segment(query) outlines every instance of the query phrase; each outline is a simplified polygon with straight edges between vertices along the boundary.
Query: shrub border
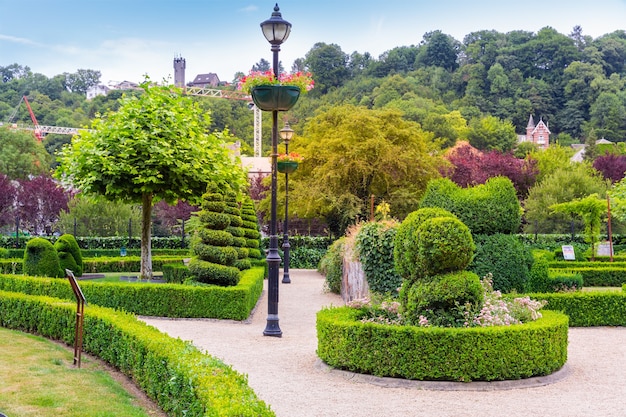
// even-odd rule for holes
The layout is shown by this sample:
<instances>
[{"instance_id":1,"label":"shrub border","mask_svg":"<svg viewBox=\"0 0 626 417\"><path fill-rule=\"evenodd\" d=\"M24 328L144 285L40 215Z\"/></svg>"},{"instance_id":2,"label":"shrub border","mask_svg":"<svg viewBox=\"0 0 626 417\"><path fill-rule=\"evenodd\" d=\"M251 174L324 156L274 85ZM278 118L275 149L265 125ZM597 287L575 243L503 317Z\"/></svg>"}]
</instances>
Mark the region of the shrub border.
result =
<instances>
[{"instance_id":1,"label":"shrub border","mask_svg":"<svg viewBox=\"0 0 626 417\"><path fill-rule=\"evenodd\" d=\"M626 326L626 284L622 286L622 291L583 291L559 293L540 293L528 294L532 299L545 300L549 302L542 310L551 310L561 312L569 316L569 323L571 327L612 326Z\"/></svg>"},{"instance_id":2,"label":"shrub border","mask_svg":"<svg viewBox=\"0 0 626 417\"><path fill-rule=\"evenodd\" d=\"M255 267L242 272L239 285L230 287L208 286L195 286L175 284L109 283L93 282L81 280L80 284L88 304L119 309L139 315L180 318L210 318L240 320L248 318L262 293L265 274L265 267ZM9 275L0 275L0 290L19 292L34 295L43 295L72 300L74 296L68 281L63 279Z\"/></svg>"},{"instance_id":3,"label":"shrub border","mask_svg":"<svg viewBox=\"0 0 626 417\"><path fill-rule=\"evenodd\" d=\"M201 352L190 343L175 339L140 321L130 314L96 306L87 306L85 310L83 347L84 351L96 356L112 365L128 376L170 416L274 416L269 406L259 399L248 384L247 378L219 360ZM72 345L74 336L75 304L55 298L0 291L0 326L36 334Z\"/></svg>"},{"instance_id":4,"label":"shrub border","mask_svg":"<svg viewBox=\"0 0 626 417\"><path fill-rule=\"evenodd\" d=\"M565 314L545 310L543 319L521 325L466 328L447 328L385 325L373 323L364 323L359 321L360 310L347 307L322 309L317 315L318 357L331 367L360 373L417 380L450 381L468 382L477 380L488 381L518 379L551 374L561 368L567 362L568 318Z\"/></svg>"}]
</instances>

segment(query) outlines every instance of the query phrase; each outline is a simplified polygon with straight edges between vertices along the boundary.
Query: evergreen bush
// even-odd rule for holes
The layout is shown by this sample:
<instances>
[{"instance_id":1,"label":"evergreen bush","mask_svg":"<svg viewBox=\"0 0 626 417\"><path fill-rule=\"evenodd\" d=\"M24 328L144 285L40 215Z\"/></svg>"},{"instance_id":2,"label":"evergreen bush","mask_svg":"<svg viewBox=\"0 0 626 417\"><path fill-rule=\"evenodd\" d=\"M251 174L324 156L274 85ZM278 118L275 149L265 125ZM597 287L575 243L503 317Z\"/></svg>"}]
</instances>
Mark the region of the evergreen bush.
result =
<instances>
[{"instance_id":1,"label":"evergreen bush","mask_svg":"<svg viewBox=\"0 0 626 417\"><path fill-rule=\"evenodd\" d=\"M332 243L320 261L318 271L325 276L326 284L329 291L336 294L341 294L341 285L343 273L343 254L346 238L342 237Z\"/></svg>"},{"instance_id":2,"label":"evergreen bush","mask_svg":"<svg viewBox=\"0 0 626 417\"><path fill-rule=\"evenodd\" d=\"M81 251L76 240L72 234L62 234L59 238L54 244L54 245L59 257L61 270L70 269L77 278L83 275L83 260Z\"/></svg>"},{"instance_id":3,"label":"evergreen bush","mask_svg":"<svg viewBox=\"0 0 626 417\"><path fill-rule=\"evenodd\" d=\"M467 225L473 234L517 233L520 227L522 210L511 180L505 177L492 177L483 184L474 187L464 188L459 187L449 179L445 178L430 181L420 203L420 208L433 207L441 207L455 214L463 223Z\"/></svg>"},{"instance_id":4,"label":"evergreen bush","mask_svg":"<svg viewBox=\"0 0 626 417\"><path fill-rule=\"evenodd\" d=\"M45 239L37 237L29 240L27 243L24 258L24 265L23 270L26 275L53 277L65 277L65 272L61 268L58 255L52 243Z\"/></svg>"},{"instance_id":5,"label":"evergreen bush","mask_svg":"<svg viewBox=\"0 0 626 417\"><path fill-rule=\"evenodd\" d=\"M507 294L514 290L521 293L526 291L529 278L530 270L534 261L530 250L522 244L515 235L497 233L493 235L475 235L474 239L476 243L476 253L473 261L469 269L482 277L489 273L493 274L493 288Z\"/></svg>"},{"instance_id":6,"label":"evergreen bush","mask_svg":"<svg viewBox=\"0 0 626 417\"><path fill-rule=\"evenodd\" d=\"M476 248L471 235L469 228L456 218L445 217L427 219L417 230L415 235L418 252L416 256L418 267L422 268L426 276L433 276L465 269L471 262Z\"/></svg>"}]
</instances>

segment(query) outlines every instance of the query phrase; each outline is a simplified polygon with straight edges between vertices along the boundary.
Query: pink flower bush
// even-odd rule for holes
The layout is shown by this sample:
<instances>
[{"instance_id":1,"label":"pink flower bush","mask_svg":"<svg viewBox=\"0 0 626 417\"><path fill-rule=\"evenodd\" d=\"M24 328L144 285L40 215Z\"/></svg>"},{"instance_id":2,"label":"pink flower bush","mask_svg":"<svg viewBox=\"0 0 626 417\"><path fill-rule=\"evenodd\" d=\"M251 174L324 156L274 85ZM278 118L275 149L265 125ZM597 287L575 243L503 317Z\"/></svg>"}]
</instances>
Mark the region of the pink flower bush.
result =
<instances>
[{"instance_id":1,"label":"pink flower bush","mask_svg":"<svg viewBox=\"0 0 626 417\"><path fill-rule=\"evenodd\" d=\"M301 71L289 74L279 74L278 79L272 70L263 72L257 71L252 71L249 75L242 78L238 83L238 88L246 93L250 93L254 87L269 85L276 85L295 86L300 89L301 95L306 93L314 88L314 81L310 72L303 72Z\"/></svg>"}]
</instances>

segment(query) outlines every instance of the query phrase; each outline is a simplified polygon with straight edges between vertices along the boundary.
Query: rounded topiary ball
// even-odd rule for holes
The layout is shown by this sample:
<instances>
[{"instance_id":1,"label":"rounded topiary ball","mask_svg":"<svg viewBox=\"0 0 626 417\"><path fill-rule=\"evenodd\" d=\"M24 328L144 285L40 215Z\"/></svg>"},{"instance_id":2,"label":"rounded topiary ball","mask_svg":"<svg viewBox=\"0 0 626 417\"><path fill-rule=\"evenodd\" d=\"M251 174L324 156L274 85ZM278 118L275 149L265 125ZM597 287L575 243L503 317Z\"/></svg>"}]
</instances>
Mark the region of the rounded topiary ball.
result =
<instances>
[{"instance_id":1,"label":"rounded topiary ball","mask_svg":"<svg viewBox=\"0 0 626 417\"><path fill-rule=\"evenodd\" d=\"M478 275L469 271L458 271L434 277L429 280L418 281L403 289L404 293L401 313L408 323L416 325L425 324L422 320L426 319L430 325L458 327L462 327L466 319L464 312L476 309L483 304L483 289Z\"/></svg>"},{"instance_id":2,"label":"rounded topiary ball","mask_svg":"<svg viewBox=\"0 0 626 417\"><path fill-rule=\"evenodd\" d=\"M476 248L469 228L456 218L448 217L437 217L426 220L416 231L417 246L416 267L420 269L424 276L432 276L450 272L464 270L471 262Z\"/></svg>"},{"instance_id":3,"label":"rounded topiary ball","mask_svg":"<svg viewBox=\"0 0 626 417\"><path fill-rule=\"evenodd\" d=\"M427 220L439 217L448 217L457 218L454 214L444 209L435 207L420 209L409 214L402 223L398 226L394 242L394 261L396 271L403 279L414 280L422 276L424 271L417 266L418 244L415 233L420 226Z\"/></svg>"}]
</instances>

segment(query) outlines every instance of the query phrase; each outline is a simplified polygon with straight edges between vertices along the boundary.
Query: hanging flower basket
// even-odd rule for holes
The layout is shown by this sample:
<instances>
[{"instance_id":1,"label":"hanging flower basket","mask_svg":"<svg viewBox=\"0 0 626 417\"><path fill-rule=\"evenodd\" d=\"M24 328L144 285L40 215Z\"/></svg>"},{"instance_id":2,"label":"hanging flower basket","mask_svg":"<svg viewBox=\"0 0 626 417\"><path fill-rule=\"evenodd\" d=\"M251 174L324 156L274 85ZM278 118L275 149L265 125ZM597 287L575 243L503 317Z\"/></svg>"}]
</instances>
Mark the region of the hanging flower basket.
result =
<instances>
[{"instance_id":1,"label":"hanging flower basket","mask_svg":"<svg viewBox=\"0 0 626 417\"><path fill-rule=\"evenodd\" d=\"M252 89L251 94L255 105L260 109L264 111L287 111L296 104L300 95L300 88L296 86L270 85L262 85Z\"/></svg>"},{"instance_id":2,"label":"hanging flower basket","mask_svg":"<svg viewBox=\"0 0 626 417\"><path fill-rule=\"evenodd\" d=\"M299 162L293 161L277 161L277 168L278 172L282 173L286 173L289 174L294 172L298 167Z\"/></svg>"}]
</instances>

